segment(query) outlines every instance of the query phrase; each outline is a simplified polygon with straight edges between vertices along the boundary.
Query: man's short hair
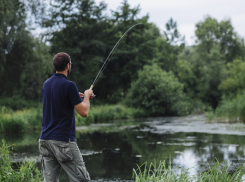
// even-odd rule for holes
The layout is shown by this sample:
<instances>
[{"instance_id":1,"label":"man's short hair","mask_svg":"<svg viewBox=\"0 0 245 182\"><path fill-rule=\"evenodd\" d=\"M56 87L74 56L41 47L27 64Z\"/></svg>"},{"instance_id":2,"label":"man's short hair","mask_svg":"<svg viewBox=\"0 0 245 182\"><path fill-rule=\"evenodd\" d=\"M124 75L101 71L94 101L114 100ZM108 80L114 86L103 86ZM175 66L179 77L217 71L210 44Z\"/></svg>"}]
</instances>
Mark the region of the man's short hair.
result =
<instances>
[{"instance_id":1,"label":"man's short hair","mask_svg":"<svg viewBox=\"0 0 245 182\"><path fill-rule=\"evenodd\" d=\"M53 62L54 68L55 66L56 71L64 71L66 66L67 66L68 63L70 63L70 57L67 53L61 52L59 53L57 53L54 57Z\"/></svg>"}]
</instances>

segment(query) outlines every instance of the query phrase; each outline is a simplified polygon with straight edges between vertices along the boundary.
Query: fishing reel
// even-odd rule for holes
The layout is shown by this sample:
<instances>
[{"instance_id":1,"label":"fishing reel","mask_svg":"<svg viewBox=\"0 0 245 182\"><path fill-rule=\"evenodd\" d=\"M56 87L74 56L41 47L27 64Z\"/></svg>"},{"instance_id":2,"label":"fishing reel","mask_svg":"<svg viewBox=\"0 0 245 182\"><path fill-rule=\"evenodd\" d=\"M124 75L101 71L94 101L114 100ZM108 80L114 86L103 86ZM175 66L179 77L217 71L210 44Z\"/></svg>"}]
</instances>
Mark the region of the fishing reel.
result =
<instances>
[{"instance_id":1,"label":"fishing reel","mask_svg":"<svg viewBox=\"0 0 245 182\"><path fill-rule=\"evenodd\" d=\"M91 100L97 96L93 94L90 96L90 100Z\"/></svg>"}]
</instances>

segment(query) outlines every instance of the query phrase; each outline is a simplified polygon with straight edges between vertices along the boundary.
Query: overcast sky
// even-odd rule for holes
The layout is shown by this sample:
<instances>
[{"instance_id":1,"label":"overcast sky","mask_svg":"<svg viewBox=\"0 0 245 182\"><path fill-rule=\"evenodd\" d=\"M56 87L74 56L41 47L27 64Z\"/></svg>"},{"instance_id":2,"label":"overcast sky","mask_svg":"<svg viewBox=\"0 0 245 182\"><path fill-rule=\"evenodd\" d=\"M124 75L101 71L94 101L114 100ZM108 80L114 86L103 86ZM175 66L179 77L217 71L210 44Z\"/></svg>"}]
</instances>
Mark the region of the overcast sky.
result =
<instances>
[{"instance_id":1,"label":"overcast sky","mask_svg":"<svg viewBox=\"0 0 245 182\"><path fill-rule=\"evenodd\" d=\"M128 2L132 8L140 4L141 12L140 17L149 13L150 18L149 21L154 23L162 30L164 30L166 22L167 22L171 16L176 22L177 20L178 29L182 35L185 35L187 45L191 45L194 44L194 38L195 24L200 21L204 19L205 16L209 15L219 21L225 19L230 18L235 29L238 34L244 38L245 36L245 0L182 0L128 0ZM122 0L103 0L107 4L108 13L110 9L115 10L121 5ZM94 0L98 3L102 0Z\"/></svg>"}]
</instances>

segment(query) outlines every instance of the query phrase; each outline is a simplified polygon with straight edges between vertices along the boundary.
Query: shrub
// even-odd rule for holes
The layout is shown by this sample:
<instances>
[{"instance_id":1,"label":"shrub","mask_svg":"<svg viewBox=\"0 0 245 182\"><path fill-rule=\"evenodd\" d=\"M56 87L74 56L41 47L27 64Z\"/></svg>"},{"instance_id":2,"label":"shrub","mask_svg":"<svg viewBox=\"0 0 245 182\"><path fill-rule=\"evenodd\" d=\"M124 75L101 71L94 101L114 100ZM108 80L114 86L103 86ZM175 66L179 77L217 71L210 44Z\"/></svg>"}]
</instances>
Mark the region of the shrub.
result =
<instances>
[{"instance_id":1,"label":"shrub","mask_svg":"<svg viewBox=\"0 0 245 182\"><path fill-rule=\"evenodd\" d=\"M129 106L142 109L146 112L153 116L166 115L170 116L171 115L185 115L189 114L192 109L191 103L189 102L188 98L184 95L183 90L183 86L174 75L172 72L167 72L163 70L158 66L154 64L155 65L149 66L144 66L143 70L138 72L138 80L132 83L127 95L126 102Z\"/></svg>"},{"instance_id":2,"label":"shrub","mask_svg":"<svg viewBox=\"0 0 245 182\"><path fill-rule=\"evenodd\" d=\"M41 173L35 166L35 164L33 160L30 160L25 162L18 166L20 167L16 170L12 169L12 164L15 162L11 162L10 157L10 152L4 140L1 142L3 143L1 148L0 146L0 181L17 181L30 182L28 181L37 182L42 181L42 177Z\"/></svg>"}]
</instances>

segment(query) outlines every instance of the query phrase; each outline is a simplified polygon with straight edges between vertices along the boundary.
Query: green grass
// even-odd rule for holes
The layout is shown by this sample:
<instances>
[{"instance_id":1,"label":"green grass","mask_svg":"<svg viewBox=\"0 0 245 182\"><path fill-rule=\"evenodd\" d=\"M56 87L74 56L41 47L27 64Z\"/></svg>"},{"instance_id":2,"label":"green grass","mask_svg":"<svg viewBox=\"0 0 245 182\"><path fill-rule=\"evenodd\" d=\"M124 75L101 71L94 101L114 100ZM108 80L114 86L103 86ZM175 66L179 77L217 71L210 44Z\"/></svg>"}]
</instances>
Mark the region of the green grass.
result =
<instances>
[{"instance_id":1,"label":"green grass","mask_svg":"<svg viewBox=\"0 0 245 182\"><path fill-rule=\"evenodd\" d=\"M180 172L174 171L172 170L171 163L171 161L167 168L165 161L160 161L160 162L157 166L156 163L151 163L148 167L146 162L137 168L139 169L133 169L133 180L136 182L191 182L229 182L234 181L239 182L244 181L241 177L245 174L244 169L244 164L240 164L238 168L233 171L232 173L228 172L229 166L223 162L224 163L220 163L217 160L213 166L210 165L204 172L191 176L188 175L188 170L190 169L186 169L182 168ZM145 170L141 171L142 167Z\"/></svg>"},{"instance_id":2,"label":"green grass","mask_svg":"<svg viewBox=\"0 0 245 182\"><path fill-rule=\"evenodd\" d=\"M130 108L119 104L117 105L109 105L95 106L91 106L91 108L87 117L85 118L80 117L76 111L76 124L77 126L82 125L88 125L94 123L107 123L117 119L128 119L144 117L148 116L148 114L142 110L138 109Z\"/></svg>"},{"instance_id":3,"label":"green grass","mask_svg":"<svg viewBox=\"0 0 245 182\"><path fill-rule=\"evenodd\" d=\"M0 132L20 132L24 131L37 130L41 129L42 119L42 107L32 108L21 110L15 111L7 107L3 106L0 109ZM79 126L84 125L88 125L94 123L103 123L110 122L117 119L131 119L135 118L144 117L148 115L141 110L127 107L122 105L104 105L102 106L91 106L89 114L86 118L79 116L77 112L75 112L76 116L76 125Z\"/></svg>"},{"instance_id":4,"label":"green grass","mask_svg":"<svg viewBox=\"0 0 245 182\"><path fill-rule=\"evenodd\" d=\"M0 148L0 181L13 181L32 182L37 182L42 181L42 176L40 170L37 170L39 169L35 167L35 164L33 160L28 160L19 165L16 163L15 163L18 167L17 169L13 169L12 165L13 167L14 162L11 162L10 157L10 152L9 148L6 144L4 140L2 140L2 145Z\"/></svg>"}]
</instances>

